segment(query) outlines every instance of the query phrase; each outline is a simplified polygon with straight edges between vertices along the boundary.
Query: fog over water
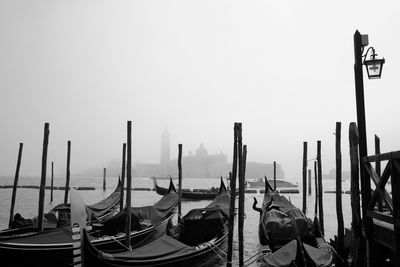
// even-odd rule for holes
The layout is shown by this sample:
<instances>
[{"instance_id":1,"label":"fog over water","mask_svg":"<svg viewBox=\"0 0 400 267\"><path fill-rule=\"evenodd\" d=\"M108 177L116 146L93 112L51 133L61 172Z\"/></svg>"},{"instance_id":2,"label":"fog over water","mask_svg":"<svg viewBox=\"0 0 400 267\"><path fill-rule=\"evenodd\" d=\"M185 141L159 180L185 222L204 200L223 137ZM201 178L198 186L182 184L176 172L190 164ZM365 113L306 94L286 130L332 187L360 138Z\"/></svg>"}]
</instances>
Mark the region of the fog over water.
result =
<instances>
[{"instance_id":1,"label":"fog over water","mask_svg":"<svg viewBox=\"0 0 400 267\"><path fill-rule=\"evenodd\" d=\"M183 143L183 155L196 150L202 142L210 154L225 153L232 160L234 122L243 122L243 142L248 148L247 160L271 164L274 160L281 165L287 179L300 181L302 170L302 155L303 141L308 141L308 158L315 158L317 140L322 140L322 166L324 174L335 167L335 124L342 121L342 142L343 170L349 170L348 133L349 122L356 121L354 74L353 34L356 30L369 35L369 42L375 49L379 57L386 57L381 80L368 80L364 71L365 97L369 152L373 154L373 138L376 133L381 139L381 151L386 152L400 149L400 132L398 111L400 58L398 30L400 26L400 10L398 1L375 2L371 1L215 1L54 1L0 0L0 175L12 175L15 171L19 143L24 142L21 175L39 176L40 172L44 122L50 122L50 136L48 162L55 161L55 173L65 173L68 140L72 141L71 172L75 175L88 168L104 168L111 160L121 158L122 143L126 141L126 121L132 121L133 162L159 163L162 130L167 126L171 140L171 159L178 156L178 143Z\"/></svg>"}]
</instances>

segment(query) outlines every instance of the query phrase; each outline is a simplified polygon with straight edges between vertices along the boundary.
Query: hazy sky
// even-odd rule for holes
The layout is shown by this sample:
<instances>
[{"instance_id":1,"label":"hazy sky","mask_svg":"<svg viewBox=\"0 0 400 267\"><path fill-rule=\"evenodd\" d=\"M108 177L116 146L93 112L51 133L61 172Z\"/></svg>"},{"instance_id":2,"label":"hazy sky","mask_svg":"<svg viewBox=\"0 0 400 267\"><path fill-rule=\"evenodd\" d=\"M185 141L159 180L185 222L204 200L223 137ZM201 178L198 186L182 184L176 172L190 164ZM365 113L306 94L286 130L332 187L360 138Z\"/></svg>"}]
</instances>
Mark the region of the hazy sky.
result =
<instances>
[{"instance_id":1,"label":"hazy sky","mask_svg":"<svg viewBox=\"0 0 400 267\"><path fill-rule=\"evenodd\" d=\"M182 143L184 155L197 149L202 142L211 154L223 151L232 160L233 122L243 122L243 141L248 147L247 160L281 164L287 178L301 178L303 140L308 142L308 158L315 158L317 140L322 140L322 167L325 174L335 166L335 124L342 121L342 143L343 169L349 169L348 124L356 119L354 76L353 35L356 29L369 36L370 45L374 46L378 55L386 59L381 80L364 80L369 152L373 153L373 135L378 134L381 139L381 151L386 152L400 149L399 96L400 51L399 47L400 5L398 1L196 1L189 0L175 1L162 0L158 1L66 1L0 0L0 120L1 124L0 155L0 174L14 174L19 142L25 143L20 175L40 175L44 122L50 122L49 163L54 160L56 172L65 173L67 141L72 141L71 172L77 173L86 168L104 168L109 161L121 157L122 143L126 141L126 121L131 120L133 124L133 162L159 162L162 129L168 127L171 137L171 157L176 158L178 143Z\"/></svg>"}]
</instances>

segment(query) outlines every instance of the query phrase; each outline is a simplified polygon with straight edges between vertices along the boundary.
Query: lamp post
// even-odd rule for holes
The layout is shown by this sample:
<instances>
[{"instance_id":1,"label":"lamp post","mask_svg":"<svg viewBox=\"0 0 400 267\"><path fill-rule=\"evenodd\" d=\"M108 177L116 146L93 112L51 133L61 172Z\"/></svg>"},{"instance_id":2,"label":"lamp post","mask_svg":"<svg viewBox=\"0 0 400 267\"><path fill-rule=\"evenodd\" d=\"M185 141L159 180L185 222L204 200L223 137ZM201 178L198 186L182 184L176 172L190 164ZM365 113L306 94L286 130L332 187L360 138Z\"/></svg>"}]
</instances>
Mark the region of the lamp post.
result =
<instances>
[{"instance_id":1,"label":"lamp post","mask_svg":"<svg viewBox=\"0 0 400 267\"><path fill-rule=\"evenodd\" d=\"M363 74L362 65L365 64L368 76L371 79L379 79L381 76L382 67L385 61L384 59L380 60L376 58L375 48L369 47L363 56L364 49L368 44L368 35L361 35L359 31L357 30L354 35L354 51L355 61L354 65L355 85L356 98L357 120L359 135L359 152L360 166L359 164L362 193L362 203L363 225L366 233L367 259L367 263L374 258L370 256L371 250L369 237L371 236L371 229L372 219L367 217L366 210L371 198L371 187L370 178L364 167L362 165L362 159L367 156L367 144L366 133L365 112L364 93ZM372 51L371 60L366 60L369 51Z\"/></svg>"}]
</instances>

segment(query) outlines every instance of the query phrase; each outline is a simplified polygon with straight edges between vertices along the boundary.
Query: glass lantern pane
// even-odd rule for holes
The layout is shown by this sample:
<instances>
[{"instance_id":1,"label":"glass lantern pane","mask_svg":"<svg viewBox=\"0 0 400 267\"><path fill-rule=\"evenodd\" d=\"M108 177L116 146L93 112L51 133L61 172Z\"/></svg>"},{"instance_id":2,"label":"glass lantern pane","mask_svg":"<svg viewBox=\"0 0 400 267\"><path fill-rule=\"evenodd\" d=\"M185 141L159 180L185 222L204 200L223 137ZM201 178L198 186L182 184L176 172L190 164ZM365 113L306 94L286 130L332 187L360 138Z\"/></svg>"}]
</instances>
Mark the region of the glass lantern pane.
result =
<instances>
[{"instance_id":1,"label":"glass lantern pane","mask_svg":"<svg viewBox=\"0 0 400 267\"><path fill-rule=\"evenodd\" d=\"M381 64L379 64L378 62L367 66L368 70L368 75L371 77L379 77L381 72Z\"/></svg>"}]
</instances>

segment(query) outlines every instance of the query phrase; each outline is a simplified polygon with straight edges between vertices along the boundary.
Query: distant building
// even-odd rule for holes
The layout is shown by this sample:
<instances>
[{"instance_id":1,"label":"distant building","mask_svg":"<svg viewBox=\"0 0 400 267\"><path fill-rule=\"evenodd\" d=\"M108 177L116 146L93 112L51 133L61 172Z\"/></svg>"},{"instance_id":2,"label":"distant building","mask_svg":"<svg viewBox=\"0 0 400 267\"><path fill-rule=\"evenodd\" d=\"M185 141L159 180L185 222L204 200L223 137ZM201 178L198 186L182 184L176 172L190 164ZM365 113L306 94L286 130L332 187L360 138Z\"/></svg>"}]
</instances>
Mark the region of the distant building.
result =
<instances>
[{"instance_id":1,"label":"distant building","mask_svg":"<svg viewBox=\"0 0 400 267\"><path fill-rule=\"evenodd\" d=\"M232 163L228 163L228 156L221 152L218 154L210 154L202 142L193 155L190 149L188 155L182 157L182 169L183 177L192 178L210 178L227 177L232 170ZM177 178L178 174L178 168L177 159L170 160L170 137L167 128L165 128L161 136L160 159L160 163L136 163L135 167L132 171L132 177L139 177L166 176L171 175ZM273 163L268 164L255 162L246 162L246 179L262 178L265 176L268 178L273 178ZM112 160L108 166L107 171L107 175L114 176L119 176L121 161L117 160ZM278 179L284 179L284 173L280 165L276 163L276 175ZM102 174L102 168L88 171L88 173L95 174Z\"/></svg>"}]
</instances>

